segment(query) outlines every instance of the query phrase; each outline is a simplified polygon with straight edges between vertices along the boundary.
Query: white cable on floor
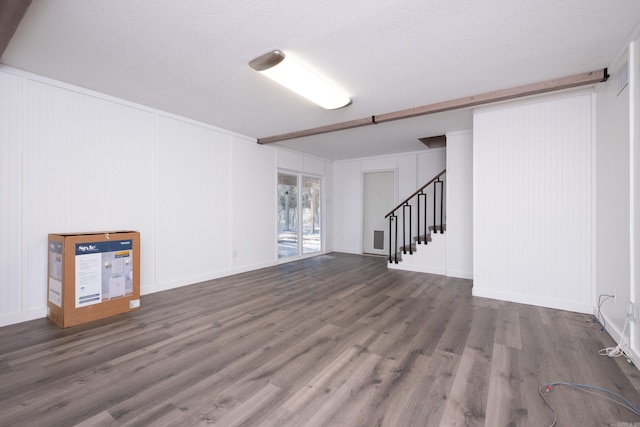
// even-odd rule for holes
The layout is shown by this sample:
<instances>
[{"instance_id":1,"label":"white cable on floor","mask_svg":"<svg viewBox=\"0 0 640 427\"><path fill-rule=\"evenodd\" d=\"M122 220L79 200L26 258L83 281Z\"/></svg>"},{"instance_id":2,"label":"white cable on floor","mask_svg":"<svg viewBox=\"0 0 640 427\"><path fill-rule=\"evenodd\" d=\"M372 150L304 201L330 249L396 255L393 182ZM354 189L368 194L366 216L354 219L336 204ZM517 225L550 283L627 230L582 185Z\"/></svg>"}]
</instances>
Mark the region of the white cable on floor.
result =
<instances>
[{"instance_id":1,"label":"white cable on floor","mask_svg":"<svg viewBox=\"0 0 640 427\"><path fill-rule=\"evenodd\" d=\"M629 320L629 315L627 314L622 332L619 343L616 347L610 347L602 349L599 352L600 355L605 355L611 357L615 357L624 356L628 358L629 350L629 339L625 335L626 330Z\"/></svg>"}]
</instances>

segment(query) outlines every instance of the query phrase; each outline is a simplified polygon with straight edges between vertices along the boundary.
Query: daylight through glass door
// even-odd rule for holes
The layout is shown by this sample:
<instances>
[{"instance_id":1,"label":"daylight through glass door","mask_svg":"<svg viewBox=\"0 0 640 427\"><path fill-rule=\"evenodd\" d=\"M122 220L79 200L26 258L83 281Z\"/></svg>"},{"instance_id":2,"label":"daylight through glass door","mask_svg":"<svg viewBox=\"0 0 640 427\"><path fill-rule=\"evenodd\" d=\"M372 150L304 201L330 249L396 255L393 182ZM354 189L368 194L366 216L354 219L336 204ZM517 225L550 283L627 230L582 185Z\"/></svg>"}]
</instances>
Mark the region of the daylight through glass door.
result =
<instances>
[{"instance_id":1,"label":"daylight through glass door","mask_svg":"<svg viewBox=\"0 0 640 427\"><path fill-rule=\"evenodd\" d=\"M317 252L321 250L321 232L320 187L320 179L304 176L302 179L302 225L303 247L303 254Z\"/></svg>"},{"instance_id":2,"label":"daylight through glass door","mask_svg":"<svg viewBox=\"0 0 640 427\"><path fill-rule=\"evenodd\" d=\"M303 255L321 251L322 244L321 239L321 226L322 222L321 211L321 179L292 173L278 172L277 198L278 210L278 259ZM303 241L300 247L299 241Z\"/></svg>"}]
</instances>

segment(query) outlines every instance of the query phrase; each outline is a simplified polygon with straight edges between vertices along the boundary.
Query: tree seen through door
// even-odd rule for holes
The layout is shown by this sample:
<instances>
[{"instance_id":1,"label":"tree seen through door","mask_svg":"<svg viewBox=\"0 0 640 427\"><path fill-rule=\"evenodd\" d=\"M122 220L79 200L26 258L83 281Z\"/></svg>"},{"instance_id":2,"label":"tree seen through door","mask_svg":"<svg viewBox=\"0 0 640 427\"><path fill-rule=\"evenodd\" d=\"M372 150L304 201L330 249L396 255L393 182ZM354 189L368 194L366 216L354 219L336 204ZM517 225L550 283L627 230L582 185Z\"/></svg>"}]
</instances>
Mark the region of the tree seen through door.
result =
<instances>
[{"instance_id":1,"label":"tree seen through door","mask_svg":"<svg viewBox=\"0 0 640 427\"><path fill-rule=\"evenodd\" d=\"M280 172L278 176L278 187L277 191L278 203L278 258L284 258L321 251L321 179L317 178ZM302 238L302 247L298 244ZM298 209L299 205L303 209Z\"/></svg>"}]
</instances>

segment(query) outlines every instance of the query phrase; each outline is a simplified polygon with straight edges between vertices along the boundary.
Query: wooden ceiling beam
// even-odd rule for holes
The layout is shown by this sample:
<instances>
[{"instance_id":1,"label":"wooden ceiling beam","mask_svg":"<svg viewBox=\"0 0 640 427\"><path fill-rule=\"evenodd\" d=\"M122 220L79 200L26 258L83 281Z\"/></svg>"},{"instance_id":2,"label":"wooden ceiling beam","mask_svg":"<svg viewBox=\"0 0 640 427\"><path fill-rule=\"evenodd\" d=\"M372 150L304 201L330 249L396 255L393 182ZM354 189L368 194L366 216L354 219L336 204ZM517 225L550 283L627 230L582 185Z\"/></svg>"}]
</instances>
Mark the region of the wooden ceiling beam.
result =
<instances>
[{"instance_id":1,"label":"wooden ceiling beam","mask_svg":"<svg viewBox=\"0 0 640 427\"><path fill-rule=\"evenodd\" d=\"M369 125L410 118L447 111L472 107L480 105L519 98L588 85L606 81L609 76L606 68L603 69L545 81L471 96L422 106L351 121L262 138L258 138L258 143L265 144L354 128Z\"/></svg>"},{"instance_id":2,"label":"wooden ceiling beam","mask_svg":"<svg viewBox=\"0 0 640 427\"><path fill-rule=\"evenodd\" d=\"M2 56L11 39L28 8L33 0L0 0L0 57Z\"/></svg>"},{"instance_id":3,"label":"wooden ceiling beam","mask_svg":"<svg viewBox=\"0 0 640 427\"><path fill-rule=\"evenodd\" d=\"M579 74L516 87L507 89L489 92L481 94L423 106L375 116L376 123L381 123L452 110L519 98L592 84L605 81L608 77L607 69Z\"/></svg>"},{"instance_id":4,"label":"wooden ceiling beam","mask_svg":"<svg viewBox=\"0 0 640 427\"><path fill-rule=\"evenodd\" d=\"M365 126L372 124L374 124L373 117L367 117L369 118L360 119L323 126L309 129L263 138L259 138L257 142L260 144L265 144L309 136L321 134Z\"/></svg>"}]
</instances>

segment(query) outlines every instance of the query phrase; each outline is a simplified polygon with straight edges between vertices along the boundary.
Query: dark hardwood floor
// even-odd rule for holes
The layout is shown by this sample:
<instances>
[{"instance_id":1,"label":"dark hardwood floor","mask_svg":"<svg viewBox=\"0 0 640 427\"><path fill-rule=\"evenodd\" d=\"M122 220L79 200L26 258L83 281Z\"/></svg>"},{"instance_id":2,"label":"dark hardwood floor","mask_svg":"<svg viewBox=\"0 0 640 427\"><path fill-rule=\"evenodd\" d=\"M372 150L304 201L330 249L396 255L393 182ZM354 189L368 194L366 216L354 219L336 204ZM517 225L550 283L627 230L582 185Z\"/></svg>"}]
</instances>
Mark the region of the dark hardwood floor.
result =
<instances>
[{"instance_id":1,"label":"dark hardwood floor","mask_svg":"<svg viewBox=\"0 0 640 427\"><path fill-rule=\"evenodd\" d=\"M548 426L554 416L537 392L542 384L561 381L596 385L622 394L635 405L640 405L640 376L625 360L598 356L600 348L616 345L588 315L471 297L472 281L387 269L385 259L335 253L145 296L139 311L64 330L43 319L0 328L0 426L214 425L219 426L427 426L484 425L489 426ZM546 394L558 414L558 426L640 426L640 418L622 406L574 389L558 387Z\"/></svg>"}]
</instances>

